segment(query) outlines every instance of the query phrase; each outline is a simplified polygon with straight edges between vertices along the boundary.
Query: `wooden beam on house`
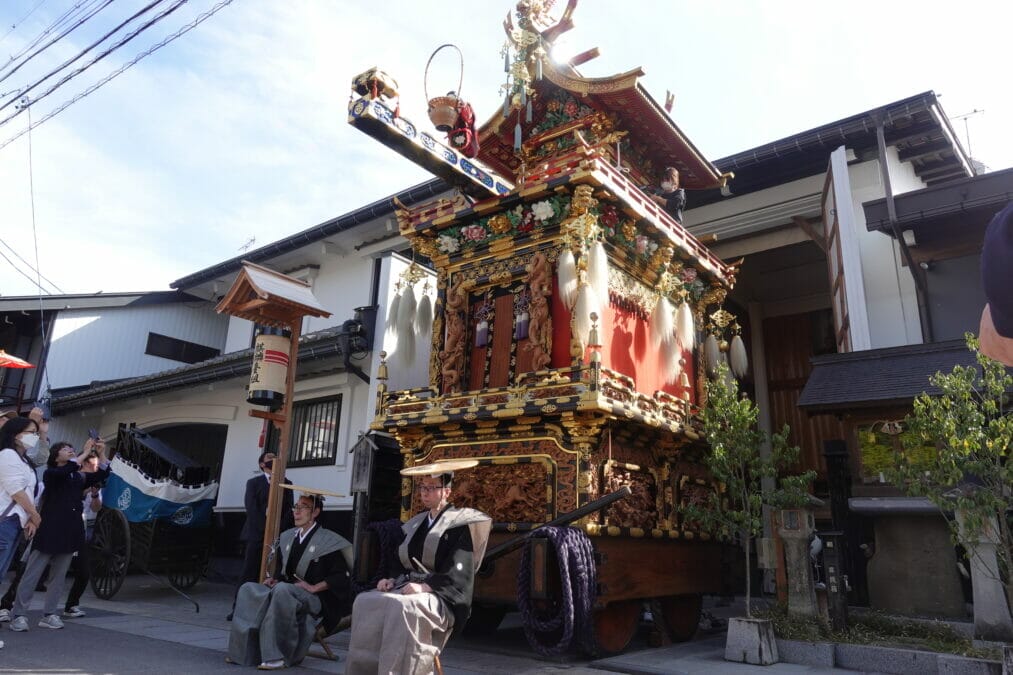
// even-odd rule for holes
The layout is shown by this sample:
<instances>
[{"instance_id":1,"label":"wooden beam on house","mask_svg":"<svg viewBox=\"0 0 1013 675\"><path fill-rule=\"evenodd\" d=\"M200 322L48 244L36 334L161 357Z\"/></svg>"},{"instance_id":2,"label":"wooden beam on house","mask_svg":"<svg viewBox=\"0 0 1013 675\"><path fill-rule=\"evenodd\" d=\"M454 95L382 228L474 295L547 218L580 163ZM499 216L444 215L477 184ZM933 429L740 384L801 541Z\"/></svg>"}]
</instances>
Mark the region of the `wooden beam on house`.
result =
<instances>
[{"instance_id":1,"label":"wooden beam on house","mask_svg":"<svg viewBox=\"0 0 1013 675\"><path fill-rule=\"evenodd\" d=\"M825 236L817 228L816 224L819 220L811 220L801 216L793 216L792 220L826 255L827 251L827 246Z\"/></svg>"}]
</instances>

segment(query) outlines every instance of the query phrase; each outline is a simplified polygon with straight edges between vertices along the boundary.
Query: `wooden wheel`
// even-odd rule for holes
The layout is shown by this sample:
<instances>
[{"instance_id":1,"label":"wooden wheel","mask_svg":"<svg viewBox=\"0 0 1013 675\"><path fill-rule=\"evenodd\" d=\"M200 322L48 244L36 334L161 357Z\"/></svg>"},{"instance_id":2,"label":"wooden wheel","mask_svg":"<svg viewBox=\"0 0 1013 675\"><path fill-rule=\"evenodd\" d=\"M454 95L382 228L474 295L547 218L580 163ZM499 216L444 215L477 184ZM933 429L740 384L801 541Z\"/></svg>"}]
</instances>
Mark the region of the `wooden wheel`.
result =
<instances>
[{"instance_id":1,"label":"wooden wheel","mask_svg":"<svg viewBox=\"0 0 1013 675\"><path fill-rule=\"evenodd\" d=\"M616 654L622 652L629 644L637 630L641 614L642 604L641 600L627 600L609 603L606 607L595 610L593 618L595 639L600 651L606 654Z\"/></svg>"},{"instance_id":2,"label":"wooden wheel","mask_svg":"<svg viewBox=\"0 0 1013 675\"><path fill-rule=\"evenodd\" d=\"M478 604L473 606L471 615L464 627L463 634L467 637L480 637L489 635L496 631L505 616L507 608L500 605L486 605Z\"/></svg>"},{"instance_id":3,"label":"wooden wheel","mask_svg":"<svg viewBox=\"0 0 1013 675\"><path fill-rule=\"evenodd\" d=\"M662 615L664 628L671 642L682 642L690 640L695 634L698 628L702 607L702 595L681 595L679 596L667 596L659 599Z\"/></svg>"},{"instance_id":4,"label":"wooden wheel","mask_svg":"<svg viewBox=\"0 0 1013 675\"><path fill-rule=\"evenodd\" d=\"M185 590L193 587L200 579L204 574L204 565L195 565L189 569L173 571L168 574L168 579L171 585L180 590Z\"/></svg>"},{"instance_id":5,"label":"wooden wheel","mask_svg":"<svg viewBox=\"0 0 1013 675\"><path fill-rule=\"evenodd\" d=\"M118 592L126 576L130 560L130 525L121 511L104 507L97 515L90 553L90 581L92 589L96 596L102 599L110 599Z\"/></svg>"}]
</instances>

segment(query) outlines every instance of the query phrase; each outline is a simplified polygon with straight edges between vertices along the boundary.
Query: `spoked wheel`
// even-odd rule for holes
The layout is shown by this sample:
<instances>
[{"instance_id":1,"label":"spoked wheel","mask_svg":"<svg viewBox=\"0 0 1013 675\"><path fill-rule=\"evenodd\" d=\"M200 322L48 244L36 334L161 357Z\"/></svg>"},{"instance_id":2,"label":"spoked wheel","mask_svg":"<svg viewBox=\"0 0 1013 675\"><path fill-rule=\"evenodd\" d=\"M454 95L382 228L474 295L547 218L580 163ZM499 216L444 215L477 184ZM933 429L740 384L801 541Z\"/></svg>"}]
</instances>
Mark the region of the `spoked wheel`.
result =
<instances>
[{"instance_id":1,"label":"spoked wheel","mask_svg":"<svg viewBox=\"0 0 1013 675\"><path fill-rule=\"evenodd\" d=\"M102 599L110 599L118 592L126 576L130 559L130 525L121 511L104 507L97 516L90 552L90 580L92 589L96 596Z\"/></svg>"},{"instance_id":2,"label":"spoked wheel","mask_svg":"<svg viewBox=\"0 0 1013 675\"><path fill-rule=\"evenodd\" d=\"M623 651L629 644L636 633L639 623L642 607L642 601L633 599L609 603L606 607L595 610L593 620L596 643L600 651L605 654L617 654Z\"/></svg>"},{"instance_id":3,"label":"spoked wheel","mask_svg":"<svg viewBox=\"0 0 1013 675\"><path fill-rule=\"evenodd\" d=\"M664 621L664 627L669 638L673 642L682 642L690 640L697 631L701 615L702 605L702 595L681 595L679 596L667 596L659 599Z\"/></svg>"},{"instance_id":4,"label":"spoked wheel","mask_svg":"<svg viewBox=\"0 0 1013 675\"><path fill-rule=\"evenodd\" d=\"M189 569L173 571L168 574L168 579L171 585L177 589L182 590L186 590L193 587L204 575L204 564L196 564Z\"/></svg>"}]
</instances>

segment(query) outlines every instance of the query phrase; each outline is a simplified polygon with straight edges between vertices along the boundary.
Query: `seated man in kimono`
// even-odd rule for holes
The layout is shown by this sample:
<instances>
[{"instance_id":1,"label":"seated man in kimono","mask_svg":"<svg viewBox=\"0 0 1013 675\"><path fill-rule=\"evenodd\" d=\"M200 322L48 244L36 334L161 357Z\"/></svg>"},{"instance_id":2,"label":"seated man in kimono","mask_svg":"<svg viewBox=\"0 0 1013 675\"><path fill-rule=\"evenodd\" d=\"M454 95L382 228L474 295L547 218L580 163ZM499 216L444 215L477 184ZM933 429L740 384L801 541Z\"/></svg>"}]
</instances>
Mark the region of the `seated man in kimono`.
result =
<instances>
[{"instance_id":1,"label":"seated man in kimono","mask_svg":"<svg viewBox=\"0 0 1013 675\"><path fill-rule=\"evenodd\" d=\"M421 476L417 487L425 510L401 526L406 536L398 551L403 573L396 578L380 579L375 591L358 594L353 607L352 631L345 675L404 674L425 674L434 672L434 659L440 652L454 627L462 628L470 613L475 573L481 564L491 527L491 518L477 510L453 507L449 504L453 475L447 471L448 462L407 469L401 473Z\"/></svg>"},{"instance_id":2,"label":"seated man in kimono","mask_svg":"<svg viewBox=\"0 0 1013 675\"><path fill-rule=\"evenodd\" d=\"M351 544L342 537L316 523L322 509L323 498L318 495L303 494L293 507L295 527L282 533L272 572L262 583L248 582L239 589L231 630L227 662L245 665L259 665L260 670L274 670L297 664L302 661L312 643L318 621L322 618L325 628L332 627L348 612L350 593Z\"/></svg>"}]
</instances>

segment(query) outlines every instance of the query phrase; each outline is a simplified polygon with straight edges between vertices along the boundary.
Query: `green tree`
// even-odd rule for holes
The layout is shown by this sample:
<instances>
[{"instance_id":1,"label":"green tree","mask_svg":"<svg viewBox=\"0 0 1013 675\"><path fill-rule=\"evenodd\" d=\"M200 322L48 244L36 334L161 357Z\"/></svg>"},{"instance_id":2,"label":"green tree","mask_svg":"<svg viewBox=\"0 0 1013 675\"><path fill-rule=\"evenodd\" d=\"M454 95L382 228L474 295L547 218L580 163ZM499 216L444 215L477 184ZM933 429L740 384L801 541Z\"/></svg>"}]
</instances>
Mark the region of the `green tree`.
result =
<instances>
[{"instance_id":1,"label":"green tree","mask_svg":"<svg viewBox=\"0 0 1013 675\"><path fill-rule=\"evenodd\" d=\"M891 480L911 495L925 497L938 507L948 521L953 538L972 553L977 542L996 543L1000 578L1006 589L1007 598L1013 597L1010 574L1013 551L1009 514L1013 508L1013 462L1008 461L1013 439L1013 421L1009 394L1013 389L1013 378L1004 366L980 353L978 340L969 332L965 337L969 349L976 354L977 367L955 366L948 375L938 372L928 379L941 392L937 395L921 394L914 401L912 414L905 418L909 433L904 439L903 450L894 469L888 473ZM926 444L935 445L936 455L933 462L919 461L917 451ZM963 528L955 521L957 512L963 513Z\"/></svg>"},{"instance_id":2,"label":"green tree","mask_svg":"<svg viewBox=\"0 0 1013 675\"><path fill-rule=\"evenodd\" d=\"M781 475L795 464L800 448L788 444L789 428L786 424L778 434L769 434L757 428L758 408L745 394L740 394L738 384L731 376L726 365L722 364L713 380L707 382L708 401L701 414L704 434L711 448L703 460L711 476L725 488L723 493L712 492L707 503L684 506L683 511L688 519L699 522L702 527L725 539L740 537L745 549L747 617L751 618L750 541L763 531L763 506L775 507L798 506L807 503L807 486L816 476L812 470L798 475ZM763 485L764 479L772 479L774 488L764 491ZM771 450L769 454L762 451L769 440Z\"/></svg>"}]
</instances>

